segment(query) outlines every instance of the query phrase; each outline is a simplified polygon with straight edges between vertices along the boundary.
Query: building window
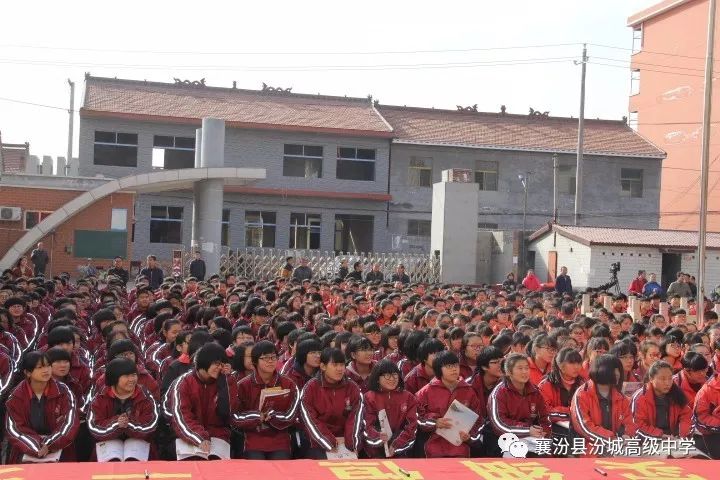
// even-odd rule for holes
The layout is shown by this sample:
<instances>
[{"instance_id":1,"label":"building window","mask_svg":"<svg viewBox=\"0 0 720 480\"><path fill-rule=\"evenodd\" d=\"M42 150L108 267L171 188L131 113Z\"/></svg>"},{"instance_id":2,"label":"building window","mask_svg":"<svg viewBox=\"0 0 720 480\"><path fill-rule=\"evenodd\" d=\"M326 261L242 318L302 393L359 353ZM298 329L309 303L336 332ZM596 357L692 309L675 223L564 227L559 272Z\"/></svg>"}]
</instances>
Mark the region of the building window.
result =
<instances>
[{"instance_id":1,"label":"building window","mask_svg":"<svg viewBox=\"0 0 720 480\"><path fill-rule=\"evenodd\" d=\"M337 152L337 163L336 178L341 179L367 181L375 181L375 170L376 150L372 149L345 147L338 147Z\"/></svg>"},{"instance_id":2,"label":"building window","mask_svg":"<svg viewBox=\"0 0 720 480\"><path fill-rule=\"evenodd\" d=\"M476 165L475 176L475 183L478 183L480 191L498 191L498 166L497 162L485 161L478 161Z\"/></svg>"},{"instance_id":3,"label":"building window","mask_svg":"<svg viewBox=\"0 0 720 480\"><path fill-rule=\"evenodd\" d=\"M433 159L430 157L418 157L414 156L410 158L410 164L408 170L408 185L416 187L432 187L432 167Z\"/></svg>"},{"instance_id":4,"label":"building window","mask_svg":"<svg viewBox=\"0 0 720 480\"><path fill-rule=\"evenodd\" d=\"M628 126L634 130L636 131L638 130L639 120L638 111L633 111L635 112L629 112L628 122Z\"/></svg>"},{"instance_id":5,"label":"building window","mask_svg":"<svg viewBox=\"0 0 720 480\"><path fill-rule=\"evenodd\" d=\"M111 231L127 231L127 209L117 209L113 208L111 214Z\"/></svg>"},{"instance_id":6,"label":"building window","mask_svg":"<svg viewBox=\"0 0 720 480\"><path fill-rule=\"evenodd\" d=\"M290 220L290 235L289 248L302 249L320 249L321 216L318 214L309 214L291 213Z\"/></svg>"},{"instance_id":7,"label":"building window","mask_svg":"<svg viewBox=\"0 0 720 480\"><path fill-rule=\"evenodd\" d=\"M48 211L30 211L26 210L24 216L24 230L30 230L54 212Z\"/></svg>"},{"instance_id":8,"label":"building window","mask_svg":"<svg viewBox=\"0 0 720 480\"><path fill-rule=\"evenodd\" d=\"M94 164L99 165L129 167L137 167L137 156L138 134L126 133L95 131L94 152Z\"/></svg>"},{"instance_id":9,"label":"building window","mask_svg":"<svg viewBox=\"0 0 720 480\"><path fill-rule=\"evenodd\" d=\"M427 237L431 237L431 220L419 220L409 219L407 226L407 236Z\"/></svg>"},{"instance_id":10,"label":"building window","mask_svg":"<svg viewBox=\"0 0 720 480\"><path fill-rule=\"evenodd\" d=\"M195 158L195 139L192 137L181 137L154 135L153 140L152 163L153 169L171 169L194 168Z\"/></svg>"},{"instance_id":11,"label":"building window","mask_svg":"<svg viewBox=\"0 0 720 480\"><path fill-rule=\"evenodd\" d=\"M642 50L644 33L643 29L642 24L633 28L633 34L632 53L634 54L639 52Z\"/></svg>"},{"instance_id":12,"label":"building window","mask_svg":"<svg viewBox=\"0 0 720 480\"><path fill-rule=\"evenodd\" d=\"M485 230L498 230L499 225L497 223L479 222L478 225L478 229Z\"/></svg>"},{"instance_id":13,"label":"building window","mask_svg":"<svg viewBox=\"0 0 720 480\"><path fill-rule=\"evenodd\" d=\"M283 171L283 176L310 178L322 178L323 146L300 145L286 144L284 146Z\"/></svg>"},{"instance_id":14,"label":"building window","mask_svg":"<svg viewBox=\"0 0 720 480\"><path fill-rule=\"evenodd\" d=\"M621 185L621 196L636 198L642 198L643 194L643 170L639 169L621 168L621 177L620 181Z\"/></svg>"},{"instance_id":15,"label":"building window","mask_svg":"<svg viewBox=\"0 0 720 480\"><path fill-rule=\"evenodd\" d=\"M562 165L558 165L558 194L564 194L575 195L576 191L576 165Z\"/></svg>"},{"instance_id":16,"label":"building window","mask_svg":"<svg viewBox=\"0 0 720 480\"><path fill-rule=\"evenodd\" d=\"M182 225L183 207L159 206L151 206L150 239L150 243L173 243L177 244L182 243Z\"/></svg>"},{"instance_id":17,"label":"building window","mask_svg":"<svg viewBox=\"0 0 720 480\"><path fill-rule=\"evenodd\" d=\"M258 247L275 248L276 221L276 212L252 211L245 211L245 218L246 240L246 247Z\"/></svg>"},{"instance_id":18,"label":"building window","mask_svg":"<svg viewBox=\"0 0 720 480\"><path fill-rule=\"evenodd\" d=\"M640 90L640 71L641 70L637 69L631 71L631 88L630 95L635 95L639 94Z\"/></svg>"},{"instance_id":19,"label":"building window","mask_svg":"<svg viewBox=\"0 0 720 480\"><path fill-rule=\"evenodd\" d=\"M230 214L230 209L222 209L221 236L221 246L229 246L229 236Z\"/></svg>"}]
</instances>

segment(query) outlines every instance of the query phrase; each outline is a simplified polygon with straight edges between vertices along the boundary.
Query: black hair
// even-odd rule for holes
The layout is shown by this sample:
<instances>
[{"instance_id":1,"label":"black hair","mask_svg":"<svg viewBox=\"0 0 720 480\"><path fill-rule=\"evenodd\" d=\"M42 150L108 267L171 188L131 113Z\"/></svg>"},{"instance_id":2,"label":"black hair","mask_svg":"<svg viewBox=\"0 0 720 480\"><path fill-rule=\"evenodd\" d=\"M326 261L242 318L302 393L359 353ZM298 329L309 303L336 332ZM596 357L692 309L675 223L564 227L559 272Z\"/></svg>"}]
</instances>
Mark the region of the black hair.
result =
<instances>
[{"instance_id":1,"label":"black hair","mask_svg":"<svg viewBox=\"0 0 720 480\"><path fill-rule=\"evenodd\" d=\"M427 338L420 344L417 350L417 359L420 363L424 364L428 358L432 354L441 352L445 350L445 346L442 341L432 338Z\"/></svg>"},{"instance_id":2,"label":"black hair","mask_svg":"<svg viewBox=\"0 0 720 480\"><path fill-rule=\"evenodd\" d=\"M497 348L501 351L505 351L512 346L513 336L508 333L504 333L497 336L491 343L491 345Z\"/></svg>"},{"instance_id":3,"label":"black hair","mask_svg":"<svg viewBox=\"0 0 720 480\"><path fill-rule=\"evenodd\" d=\"M213 342L213 338L207 330L203 329L196 329L191 335L188 347L188 355L193 356L203 346L208 343Z\"/></svg>"},{"instance_id":4,"label":"black hair","mask_svg":"<svg viewBox=\"0 0 720 480\"><path fill-rule=\"evenodd\" d=\"M338 333L335 337L332 343L333 348L341 349L343 343L347 344L353 335L352 333L347 331L343 331Z\"/></svg>"},{"instance_id":5,"label":"black hair","mask_svg":"<svg viewBox=\"0 0 720 480\"><path fill-rule=\"evenodd\" d=\"M231 360L231 366L232 370L241 374L245 374L246 370L244 362L245 356L245 352L248 348L252 349L254 342L248 341L240 344L240 345L233 347L233 356Z\"/></svg>"},{"instance_id":6,"label":"black hair","mask_svg":"<svg viewBox=\"0 0 720 480\"><path fill-rule=\"evenodd\" d=\"M298 344L296 348L295 359L295 363L301 366L305 365L307 358L308 353L314 351L323 351L322 345L320 341L311 337L310 339L303 340Z\"/></svg>"},{"instance_id":7,"label":"black hair","mask_svg":"<svg viewBox=\"0 0 720 480\"><path fill-rule=\"evenodd\" d=\"M223 328L218 328L212 332L211 335L216 343L217 343L226 349L233 343L232 335L230 331Z\"/></svg>"},{"instance_id":8,"label":"black hair","mask_svg":"<svg viewBox=\"0 0 720 480\"><path fill-rule=\"evenodd\" d=\"M43 366L50 366L50 361L46 353L39 351L35 350L33 351L29 351L24 353L21 360L20 364L23 372L32 372L39 364Z\"/></svg>"},{"instance_id":9,"label":"black hair","mask_svg":"<svg viewBox=\"0 0 720 480\"><path fill-rule=\"evenodd\" d=\"M388 359L383 359L374 366L368 378L368 390L380 393L382 390L380 384L380 379L383 374L396 374L398 377L398 384L396 390L400 391L404 390L404 379L397 364Z\"/></svg>"},{"instance_id":10,"label":"black hair","mask_svg":"<svg viewBox=\"0 0 720 480\"><path fill-rule=\"evenodd\" d=\"M538 348L546 347L553 348L557 350L558 346L556 340L545 333L541 333L534 337L531 342L527 344L526 349L528 356L534 358L537 353Z\"/></svg>"},{"instance_id":11,"label":"black hair","mask_svg":"<svg viewBox=\"0 0 720 480\"><path fill-rule=\"evenodd\" d=\"M197 370L206 370L215 363L219 362L222 363L228 363L227 355L224 348L220 345L211 341L202 346L195 356L195 365Z\"/></svg>"},{"instance_id":12,"label":"black hair","mask_svg":"<svg viewBox=\"0 0 720 480\"><path fill-rule=\"evenodd\" d=\"M293 331L297 329L297 326L293 322L283 321L277 326L276 333L278 341L280 342Z\"/></svg>"},{"instance_id":13,"label":"black hair","mask_svg":"<svg viewBox=\"0 0 720 480\"><path fill-rule=\"evenodd\" d=\"M563 381L561 376L560 365L564 363L571 363L582 364L583 360L581 355L577 350L567 347L562 349L554 356L551 371L547 374L547 378L550 383L557 386L562 386ZM583 383L582 377L578 376L575 381L575 383Z\"/></svg>"},{"instance_id":14,"label":"black hair","mask_svg":"<svg viewBox=\"0 0 720 480\"><path fill-rule=\"evenodd\" d=\"M348 363L354 360L352 354L358 351L363 350L373 350L372 343L365 337L358 335L353 335L350 339L346 347L345 352L346 360Z\"/></svg>"},{"instance_id":15,"label":"black hair","mask_svg":"<svg viewBox=\"0 0 720 480\"><path fill-rule=\"evenodd\" d=\"M127 352L133 352L137 360L138 356L137 351L134 344L131 340L127 339L119 339L112 343L107 352L107 358L111 360L117 357L121 354Z\"/></svg>"},{"instance_id":16,"label":"black hair","mask_svg":"<svg viewBox=\"0 0 720 480\"><path fill-rule=\"evenodd\" d=\"M137 366L132 360L125 358L116 358L108 362L105 371L105 385L109 387L117 385L120 377L124 375L137 374Z\"/></svg>"},{"instance_id":17,"label":"black hair","mask_svg":"<svg viewBox=\"0 0 720 480\"><path fill-rule=\"evenodd\" d=\"M66 361L71 362L71 354L64 349L60 347L54 347L47 350L47 356L51 364L57 361Z\"/></svg>"},{"instance_id":18,"label":"black hair","mask_svg":"<svg viewBox=\"0 0 720 480\"><path fill-rule=\"evenodd\" d=\"M492 345L484 348L478 355L476 362L476 367L475 372L482 376L485 373L482 367L489 368L490 361L497 359L503 359L504 355L502 351L498 348Z\"/></svg>"},{"instance_id":19,"label":"black hair","mask_svg":"<svg viewBox=\"0 0 720 480\"><path fill-rule=\"evenodd\" d=\"M674 382L671 383L671 388L667 395L671 403L679 405L681 407L685 407L688 403L688 399L680 387ZM648 378L651 380L663 369L668 369L672 376L673 372L673 369L671 365L665 361L659 360L652 364L647 373Z\"/></svg>"},{"instance_id":20,"label":"black hair","mask_svg":"<svg viewBox=\"0 0 720 480\"><path fill-rule=\"evenodd\" d=\"M521 361L529 362L529 356L522 353L511 353L505 360L503 364L503 370L506 375L510 375L516 364Z\"/></svg>"},{"instance_id":21,"label":"black hair","mask_svg":"<svg viewBox=\"0 0 720 480\"><path fill-rule=\"evenodd\" d=\"M252 363L256 368L262 355L269 354L278 354L274 344L268 340L263 340L253 345L251 353Z\"/></svg>"},{"instance_id":22,"label":"black hair","mask_svg":"<svg viewBox=\"0 0 720 480\"><path fill-rule=\"evenodd\" d=\"M681 360L682 367L690 371L706 371L709 366L707 359L701 354L693 351L690 351L685 353Z\"/></svg>"},{"instance_id":23,"label":"black hair","mask_svg":"<svg viewBox=\"0 0 720 480\"><path fill-rule=\"evenodd\" d=\"M252 329L250 325L240 325L233 328L231 334L232 332L232 338L234 342L237 339L238 335L242 333L244 334L253 335Z\"/></svg>"},{"instance_id":24,"label":"black hair","mask_svg":"<svg viewBox=\"0 0 720 480\"><path fill-rule=\"evenodd\" d=\"M442 377L442 369L444 366L453 365L459 364L459 360L458 356L454 353L450 351L444 350L436 355L432 365L434 374L436 378L441 379Z\"/></svg>"},{"instance_id":25,"label":"black hair","mask_svg":"<svg viewBox=\"0 0 720 480\"><path fill-rule=\"evenodd\" d=\"M334 348L327 348L322 351L320 359L320 363L326 365L330 363L345 363L345 357L341 350Z\"/></svg>"},{"instance_id":26,"label":"black hair","mask_svg":"<svg viewBox=\"0 0 720 480\"><path fill-rule=\"evenodd\" d=\"M382 330L382 335L380 344L384 349L390 348L389 339L393 337L398 337L398 343L399 341L399 336L401 332L401 328L398 326L393 325L389 326L385 326Z\"/></svg>"},{"instance_id":27,"label":"black hair","mask_svg":"<svg viewBox=\"0 0 720 480\"><path fill-rule=\"evenodd\" d=\"M49 348L51 348L57 345L65 343L71 343L74 345L75 341L75 337L72 328L65 326L55 328L47 334L47 344Z\"/></svg>"},{"instance_id":28,"label":"black hair","mask_svg":"<svg viewBox=\"0 0 720 480\"><path fill-rule=\"evenodd\" d=\"M399 347L400 352L410 361L417 362L417 350L419 346L428 336L426 332L418 330L414 330L408 334L408 335Z\"/></svg>"},{"instance_id":29,"label":"black hair","mask_svg":"<svg viewBox=\"0 0 720 480\"><path fill-rule=\"evenodd\" d=\"M604 354L595 358L590 367L589 375L591 380L598 385L606 385L613 386L620 390L622 385L623 379L625 374L621 362L618 357L610 354ZM620 378L618 379L615 374L616 369L620 374Z\"/></svg>"}]
</instances>

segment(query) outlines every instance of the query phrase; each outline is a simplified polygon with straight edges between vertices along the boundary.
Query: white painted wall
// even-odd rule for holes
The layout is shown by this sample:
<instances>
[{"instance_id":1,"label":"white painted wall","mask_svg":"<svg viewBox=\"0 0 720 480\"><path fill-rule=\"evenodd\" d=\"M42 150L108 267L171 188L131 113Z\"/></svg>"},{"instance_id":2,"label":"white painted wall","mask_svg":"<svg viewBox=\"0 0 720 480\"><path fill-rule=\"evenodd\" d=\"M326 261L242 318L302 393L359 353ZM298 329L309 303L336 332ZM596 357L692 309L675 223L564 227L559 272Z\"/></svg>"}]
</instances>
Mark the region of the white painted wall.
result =
<instances>
[{"instance_id":1,"label":"white painted wall","mask_svg":"<svg viewBox=\"0 0 720 480\"><path fill-rule=\"evenodd\" d=\"M720 252L713 250L708 250L706 253L706 262L705 273L706 277L705 286L705 294L708 298L715 287L720 285ZM683 254L681 257L681 261L682 271L697 277L697 271L698 267L697 254L693 253L694 254Z\"/></svg>"},{"instance_id":2,"label":"white painted wall","mask_svg":"<svg viewBox=\"0 0 720 480\"><path fill-rule=\"evenodd\" d=\"M548 281L548 264L549 252L553 250L557 252L557 267L558 273L561 266L566 266L575 289L588 287L588 277L590 273L591 253L590 248L575 241L569 239L558 234L549 233L537 241L533 242L528 249L535 252L535 272L542 283Z\"/></svg>"},{"instance_id":3,"label":"white painted wall","mask_svg":"<svg viewBox=\"0 0 720 480\"><path fill-rule=\"evenodd\" d=\"M661 279L662 265L662 255L659 249L655 248L622 247L616 246L601 246L592 246L592 255L590 264L589 287L596 287L610 281L610 264L620 261L621 269L618 275L620 289L623 293L627 293L631 282L637 275L638 270L644 270L648 273L656 273L658 283Z\"/></svg>"}]
</instances>

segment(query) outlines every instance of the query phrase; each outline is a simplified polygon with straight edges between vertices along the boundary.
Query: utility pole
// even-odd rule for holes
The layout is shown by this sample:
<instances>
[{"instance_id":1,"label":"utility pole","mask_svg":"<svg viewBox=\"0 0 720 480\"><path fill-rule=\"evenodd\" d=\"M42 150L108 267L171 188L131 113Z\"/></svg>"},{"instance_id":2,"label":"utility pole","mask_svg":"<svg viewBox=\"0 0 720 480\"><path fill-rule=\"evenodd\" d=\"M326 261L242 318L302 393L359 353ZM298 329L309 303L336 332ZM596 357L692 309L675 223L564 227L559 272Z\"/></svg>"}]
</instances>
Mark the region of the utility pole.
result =
<instances>
[{"instance_id":1,"label":"utility pole","mask_svg":"<svg viewBox=\"0 0 720 480\"><path fill-rule=\"evenodd\" d=\"M67 149L66 168L69 170L70 165L72 161L73 139L74 129L74 101L75 83L68 78L68 83L70 87L70 103L68 112L69 114L69 121L68 142ZM57 172L58 175L66 175L66 172Z\"/></svg>"},{"instance_id":2,"label":"utility pole","mask_svg":"<svg viewBox=\"0 0 720 480\"><path fill-rule=\"evenodd\" d=\"M522 231L520 242L518 268L518 277L525 275L526 261L525 245L526 239L526 230L527 226L526 223L527 215L528 193L529 176L533 172L526 172L524 176L521 174L518 176L524 188L523 220Z\"/></svg>"},{"instance_id":3,"label":"utility pole","mask_svg":"<svg viewBox=\"0 0 720 480\"><path fill-rule=\"evenodd\" d=\"M559 207L558 203L559 201L558 197L559 193L558 184L559 176L559 172L558 155L555 153L552 158L553 160L553 221L556 225L558 222L558 211Z\"/></svg>"},{"instance_id":4,"label":"utility pole","mask_svg":"<svg viewBox=\"0 0 720 480\"><path fill-rule=\"evenodd\" d=\"M697 284L698 292L697 299L698 305L697 312L699 329L704 326L705 294L706 241L709 163L712 107L712 87L714 48L714 38L716 7L716 0L709 0L709 7L707 33L707 43L704 85L704 105L702 135L701 174L700 209L698 244L698 267Z\"/></svg>"},{"instance_id":5,"label":"utility pole","mask_svg":"<svg viewBox=\"0 0 720 480\"><path fill-rule=\"evenodd\" d=\"M586 67L588 59L587 54L587 46L583 43L583 51L581 63L581 78L580 101L580 107L578 123L577 157L576 172L576 186L575 201L574 222L575 226L580 224L580 220L582 205L583 160L584 136L584 120L585 98Z\"/></svg>"}]
</instances>

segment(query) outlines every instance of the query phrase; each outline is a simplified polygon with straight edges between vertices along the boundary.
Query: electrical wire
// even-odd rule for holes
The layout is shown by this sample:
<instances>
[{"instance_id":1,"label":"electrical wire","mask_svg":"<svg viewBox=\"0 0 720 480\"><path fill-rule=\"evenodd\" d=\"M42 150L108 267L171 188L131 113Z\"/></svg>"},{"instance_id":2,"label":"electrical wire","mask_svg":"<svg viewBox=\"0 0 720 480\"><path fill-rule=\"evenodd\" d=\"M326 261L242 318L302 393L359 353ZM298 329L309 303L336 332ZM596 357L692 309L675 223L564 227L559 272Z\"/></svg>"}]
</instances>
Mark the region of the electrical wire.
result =
<instances>
[{"instance_id":1,"label":"electrical wire","mask_svg":"<svg viewBox=\"0 0 720 480\"><path fill-rule=\"evenodd\" d=\"M693 77L704 78L704 75L666 71L665 71L644 68L639 71L647 71L674 75L687 76ZM623 69L627 70L633 68L630 66L625 66L609 64L605 63L597 62L591 60L586 63L597 65L604 66Z\"/></svg>"},{"instance_id":2,"label":"electrical wire","mask_svg":"<svg viewBox=\"0 0 720 480\"><path fill-rule=\"evenodd\" d=\"M53 109L62 110L69 113L69 109L65 107L61 107L43 104L20 100L2 97L0 97L0 101L3 101L40 107ZM73 110L73 114L77 112L76 110Z\"/></svg>"}]
</instances>

